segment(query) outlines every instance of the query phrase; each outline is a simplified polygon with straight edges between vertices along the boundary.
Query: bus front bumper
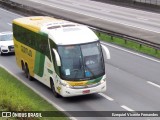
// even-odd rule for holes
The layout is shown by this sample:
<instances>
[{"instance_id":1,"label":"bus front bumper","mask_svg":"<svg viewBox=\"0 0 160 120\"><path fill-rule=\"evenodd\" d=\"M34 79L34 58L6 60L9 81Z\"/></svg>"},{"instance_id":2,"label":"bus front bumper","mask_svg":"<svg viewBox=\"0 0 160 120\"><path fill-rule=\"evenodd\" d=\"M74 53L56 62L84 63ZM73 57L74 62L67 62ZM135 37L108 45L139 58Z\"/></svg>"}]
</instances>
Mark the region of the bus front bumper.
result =
<instances>
[{"instance_id":1,"label":"bus front bumper","mask_svg":"<svg viewBox=\"0 0 160 120\"><path fill-rule=\"evenodd\" d=\"M107 87L106 84L106 82L104 82L94 87L80 89L76 89L68 87L62 87L61 92L60 91L61 96L66 97L77 96L90 94L102 92L105 92Z\"/></svg>"}]
</instances>

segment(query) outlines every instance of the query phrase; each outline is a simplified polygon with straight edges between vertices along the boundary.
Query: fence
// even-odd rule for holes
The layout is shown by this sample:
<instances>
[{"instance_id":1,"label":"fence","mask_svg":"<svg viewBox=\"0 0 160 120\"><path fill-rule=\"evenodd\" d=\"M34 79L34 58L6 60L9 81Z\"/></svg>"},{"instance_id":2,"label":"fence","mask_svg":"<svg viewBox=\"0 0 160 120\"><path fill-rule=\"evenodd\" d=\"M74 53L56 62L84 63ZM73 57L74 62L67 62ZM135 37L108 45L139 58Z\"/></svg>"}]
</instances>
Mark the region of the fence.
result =
<instances>
[{"instance_id":1,"label":"fence","mask_svg":"<svg viewBox=\"0 0 160 120\"><path fill-rule=\"evenodd\" d=\"M155 43L134 37L123 34L112 32L114 31L110 31L94 28L91 27L97 34L100 39L104 41L119 45L130 49L144 53L155 57L160 58L160 45Z\"/></svg>"},{"instance_id":2,"label":"fence","mask_svg":"<svg viewBox=\"0 0 160 120\"><path fill-rule=\"evenodd\" d=\"M133 0L133 2L139 2L143 3L156 5L160 5L160 0Z\"/></svg>"}]
</instances>

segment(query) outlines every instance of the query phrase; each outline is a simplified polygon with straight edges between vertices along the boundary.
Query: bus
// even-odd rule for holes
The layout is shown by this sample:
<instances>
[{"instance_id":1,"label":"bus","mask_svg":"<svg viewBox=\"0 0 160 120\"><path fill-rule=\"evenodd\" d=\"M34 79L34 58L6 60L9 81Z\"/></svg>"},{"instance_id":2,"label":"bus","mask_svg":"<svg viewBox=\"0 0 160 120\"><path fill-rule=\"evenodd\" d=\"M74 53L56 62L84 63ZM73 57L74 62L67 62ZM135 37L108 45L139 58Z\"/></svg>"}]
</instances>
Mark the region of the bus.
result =
<instances>
[{"instance_id":1,"label":"bus","mask_svg":"<svg viewBox=\"0 0 160 120\"><path fill-rule=\"evenodd\" d=\"M87 26L72 22L54 18L47 16L31 16L29 17L25 17L14 19L12 23L13 25L13 36L15 51L16 61L18 65L24 72L26 77L30 80L37 80L49 87L50 87L55 97L64 96L62 97L67 97L83 95L95 93L102 92L106 91L106 81L105 66L102 47L107 59L110 59L110 53L107 47L103 45L101 45L99 40L95 33L89 28Z\"/></svg>"}]
</instances>

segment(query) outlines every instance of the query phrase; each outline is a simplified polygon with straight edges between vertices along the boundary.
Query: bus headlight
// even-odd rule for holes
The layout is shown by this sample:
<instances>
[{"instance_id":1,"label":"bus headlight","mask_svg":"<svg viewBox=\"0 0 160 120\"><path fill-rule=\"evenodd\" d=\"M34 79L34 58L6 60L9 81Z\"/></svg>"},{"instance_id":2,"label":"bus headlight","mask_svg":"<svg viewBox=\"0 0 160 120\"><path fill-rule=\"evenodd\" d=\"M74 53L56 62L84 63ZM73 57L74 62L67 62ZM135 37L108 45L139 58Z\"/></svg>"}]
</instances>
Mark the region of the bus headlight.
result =
<instances>
[{"instance_id":1,"label":"bus headlight","mask_svg":"<svg viewBox=\"0 0 160 120\"><path fill-rule=\"evenodd\" d=\"M61 80L60 82L60 86L61 85L65 87L70 88L72 87L67 83L66 82Z\"/></svg>"},{"instance_id":2,"label":"bus headlight","mask_svg":"<svg viewBox=\"0 0 160 120\"><path fill-rule=\"evenodd\" d=\"M66 85L67 88L71 88L71 86L67 84Z\"/></svg>"},{"instance_id":3,"label":"bus headlight","mask_svg":"<svg viewBox=\"0 0 160 120\"><path fill-rule=\"evenodd\" d=\"M100 82L101 84L105 82L106 80L106 78L103 78Z\"/></svg>"}]
</instances>

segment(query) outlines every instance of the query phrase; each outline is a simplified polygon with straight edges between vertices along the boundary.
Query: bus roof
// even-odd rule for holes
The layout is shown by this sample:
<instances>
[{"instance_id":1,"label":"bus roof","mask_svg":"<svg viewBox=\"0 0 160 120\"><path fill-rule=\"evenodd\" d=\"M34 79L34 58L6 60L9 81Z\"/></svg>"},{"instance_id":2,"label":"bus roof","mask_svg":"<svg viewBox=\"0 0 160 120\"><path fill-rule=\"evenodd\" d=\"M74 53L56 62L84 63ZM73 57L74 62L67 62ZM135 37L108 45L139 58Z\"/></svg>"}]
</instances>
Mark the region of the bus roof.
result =
<instances>
[{"instance_id":1,"label":"bus roof","mask_svg":"<svg viewBox=\"0 0 160 120\"><path fill-rule=\"evenodd\" d=\"M94 33L94 32L87 27L86 26L71 22L60 19L58 19L46 16L32 16L30 17L25 17L19 18L14 20L13 23L24 27L30 30L38 33L41 32L49 35L50 38L57 44L63 45L72 44L78 44L82 43L93 42L98 40L97 36Z\"/></svg>"},{"instance_id":2,"label":"bus roof","mask_svg":"<svg viewBox=\"0 0 160 120\"><path fill-rule=\"evenodd\" d=\"M64 21L64 20L52 18L53 17L43 16L33 16L29 17L24 17L18 18L14 20L13 19L13 23L17 24L31 30L35 32L40 32L42 27L43 25L44 27L44 24L48 23L52 23L50 22L54 23L62 21Z\"/></svg>"}]
</instances>

